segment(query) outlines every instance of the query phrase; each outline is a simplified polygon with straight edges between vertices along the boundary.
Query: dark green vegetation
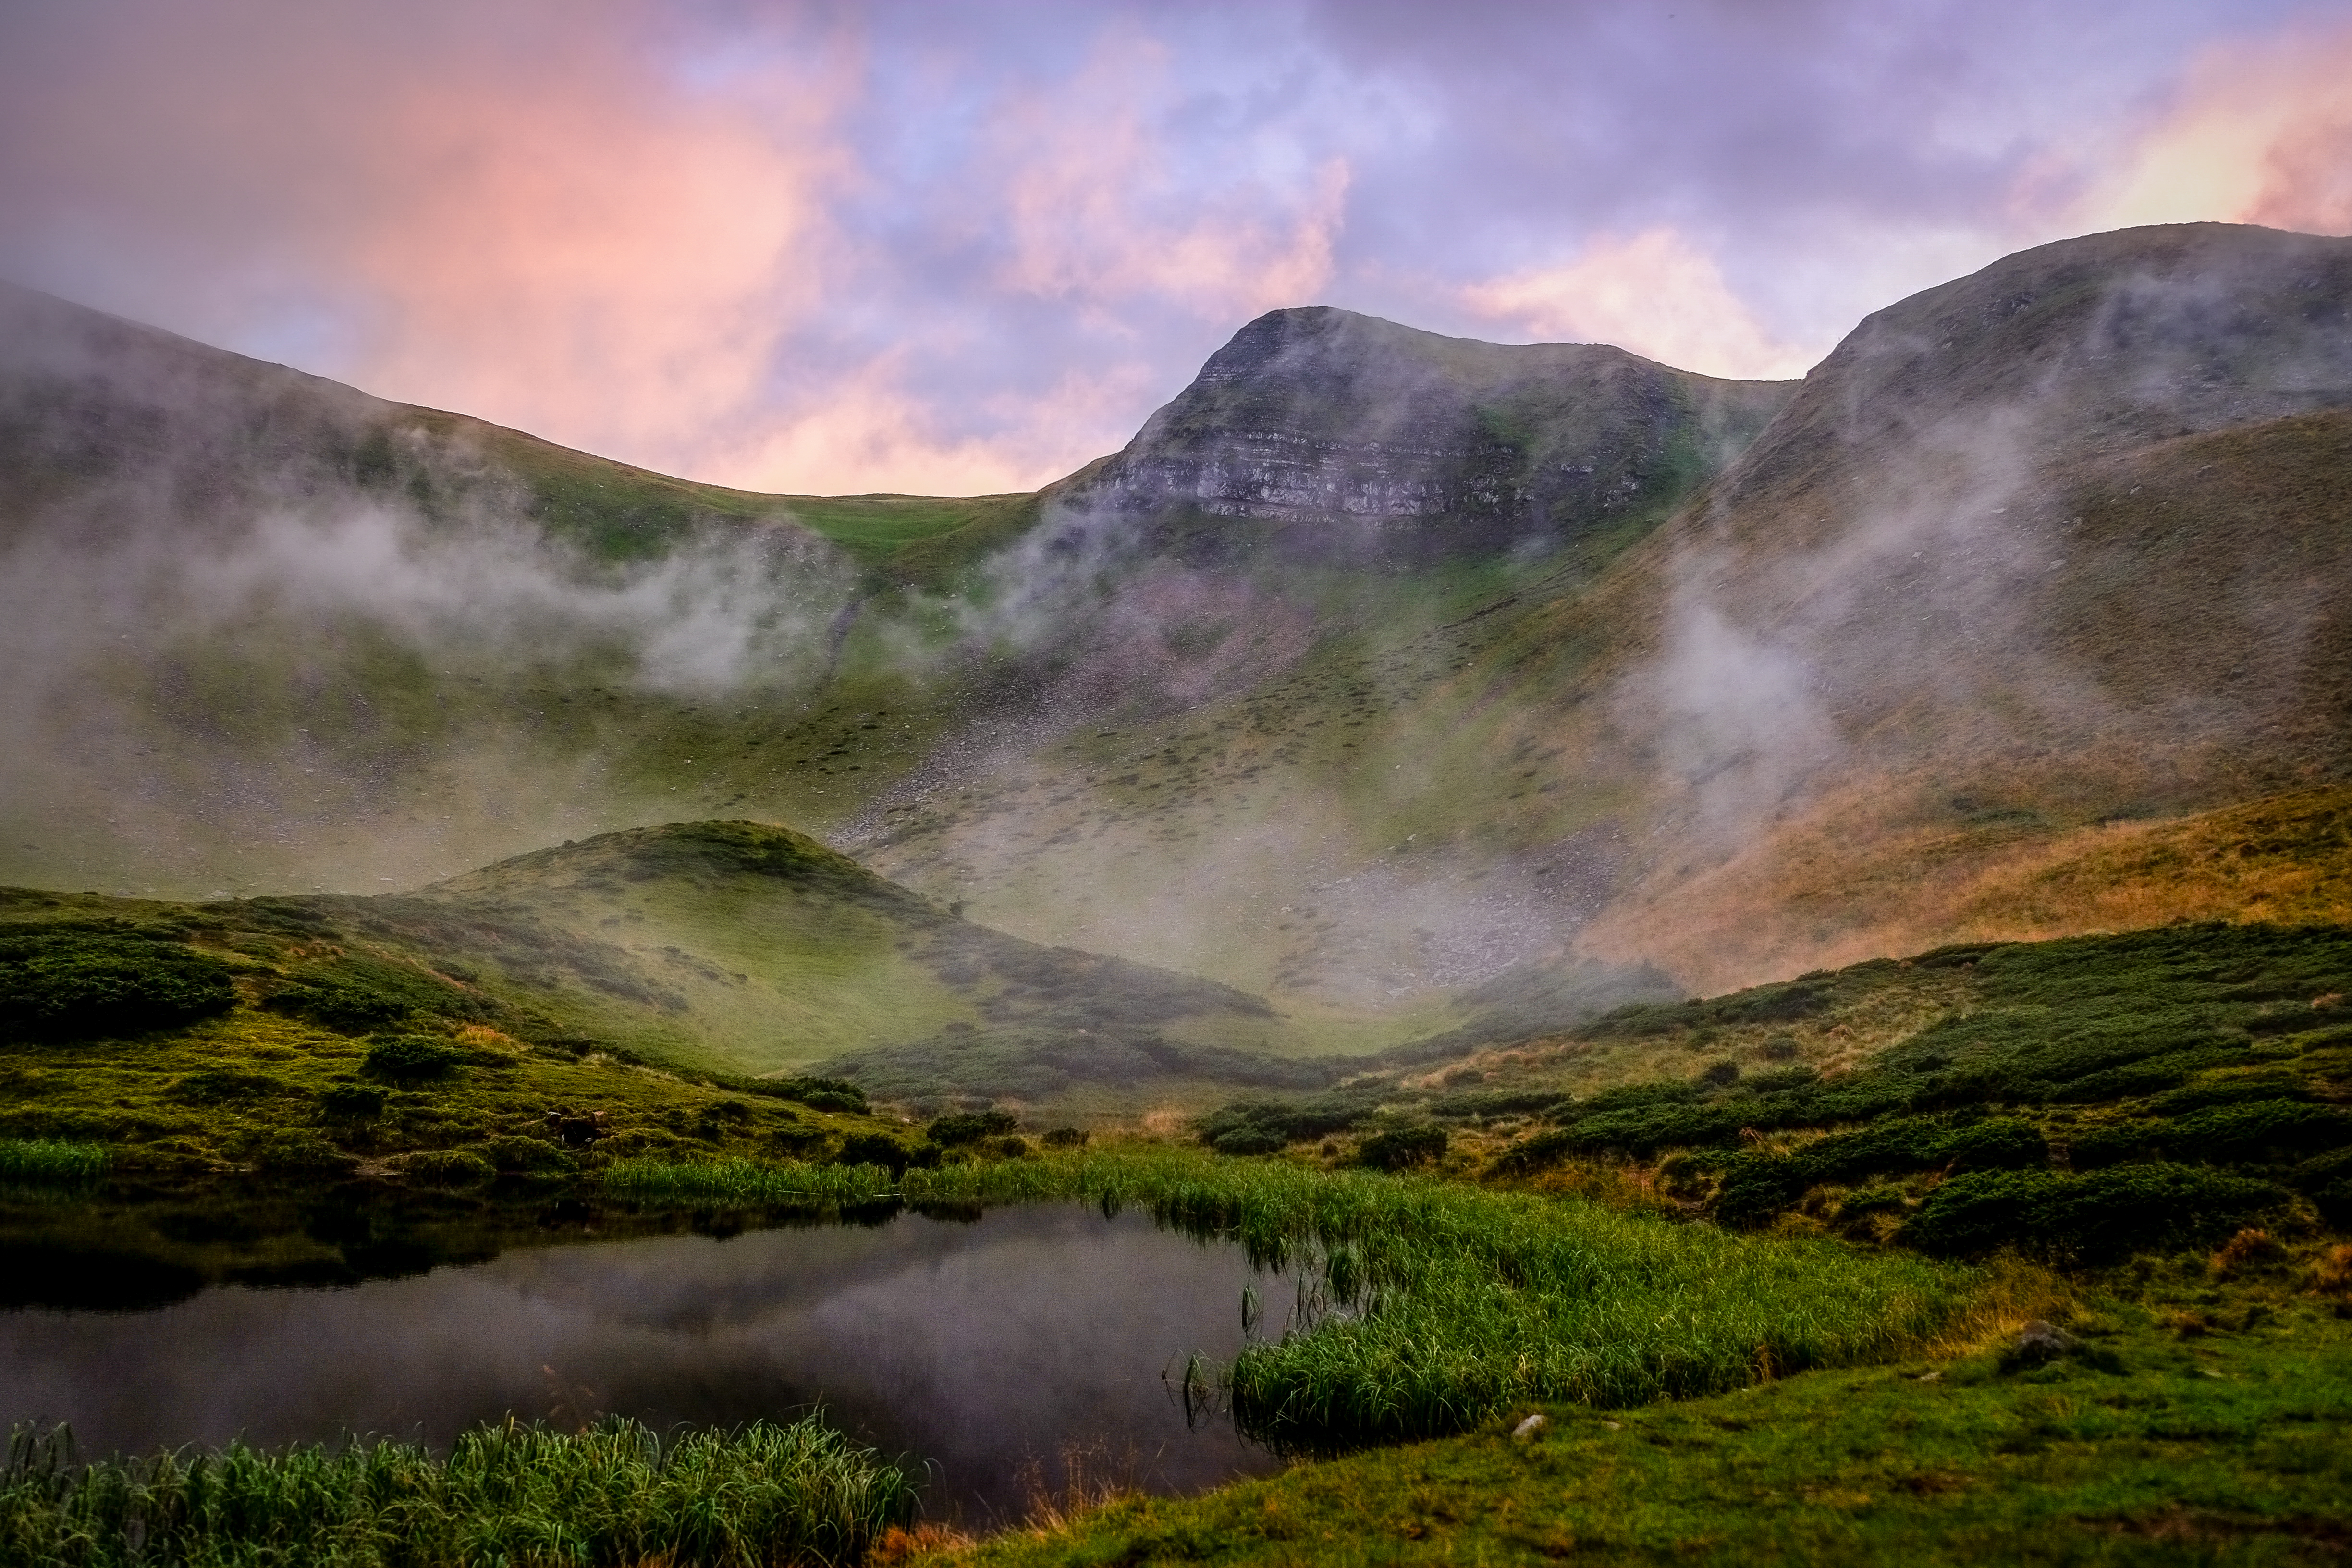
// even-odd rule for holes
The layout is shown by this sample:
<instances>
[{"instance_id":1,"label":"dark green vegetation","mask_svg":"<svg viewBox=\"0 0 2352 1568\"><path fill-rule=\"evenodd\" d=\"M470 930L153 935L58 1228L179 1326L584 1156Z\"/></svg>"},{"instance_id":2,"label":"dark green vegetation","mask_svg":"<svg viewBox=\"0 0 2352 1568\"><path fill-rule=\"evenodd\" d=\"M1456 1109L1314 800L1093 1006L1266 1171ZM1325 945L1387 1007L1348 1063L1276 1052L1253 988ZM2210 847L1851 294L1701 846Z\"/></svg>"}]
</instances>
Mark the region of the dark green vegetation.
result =
<instances>
[{"instance_id":1,"label":"dark green vegetation","mask_svg":"<svg viewBox=\"0 0 2352 1568\"><path fill-rule=\"evenodd\" d=\"M1922 1346L1986 1309L1988 1280L1975 1274L1899 1256L1867 1257L1833 1243L1742 1237L1583 1202L1496 1192L1432 1179L1305 1170L1286 1163L1229 1161L1181 1149L1132 1146L1094 1153L966 1160L907 1170L634 1163L608 1173L611 1190L649 1201L856 1212L897 1202L925 1207L1066 1200L1143 1208L1166 1226L1239 1241L1261 1266L1299 1272L1307 1305L1281 1338L1253 1345L1222 1376L1242 1429L1286 1447L1337 1447L1461 1430L1529 1398L1615 1406L1720 1391L1797 1369L1883 1359Z\"/></svg>"},{"instance_id":2,"label":"dark green vegetation","mask_svg":"<svg viewBox=\"0 0 2352 1568\"><path fill-rule=\"evenodd\" d=\"M227 1010L236 1004L232 966L126 921L100 919L19 923L0 932L0 1040L83 1038L165 1029Z\"/></svg>"},{"instance_id":3,"label":"dark green vegetation","mask_svg":"<svg viewBox=\"0 0 2352 1568\"><path fill-rule=\"evenodd\" d=\"M91 1161L124 1173L260 1171L316 1176L367 1171L460 1184L500 1173L554 1180L614 1154L700 1151L820 1156L873 1123L861 1090L840 1079L803 1075L757 1079L646 1058L609 1036L585 1034L562 1005L576 993L531 985L551 960L591 966L605 955L564 944L530 922L482 919L462 950L480 969L429 942L402 943L399 927L356 900L257 900L181 906L13 891L0 897L0 980L50 1024L0 1046L0 1175L87 1174ZM194 974L205 984L203 1016L145 1015L121 1028L121 994L155 995ZM537 935L547 942L494 968L478 952ZM105 976L105 1011L77 1010ZM596 972L619 984L629 971Z\"/></svg>"},{"instance_id":4,"label":"dark green vegetation","mask_svg":"<svg viewBox=\"0 0 2352 1568\"><path fill-rule=\"evenodd\" d=\"M622 1568L648 1562L747 1568L782 1563L856 1563L885 1531L914 1512L914 1484L904 1472L810 1418L786 1426L758 1423L736 1432L682 1433L667 1439L635 1424L611 1420L577 1434L515 1424L462 1434L446 1457L391 1441L258 1452L236 1443L223 1451L75 1463L63 1434L15 1429L0 1480L0 1560L74 1568L279 1563L444 1565L500 1563L519 1568Z\"/></svg>"},{"instance_id":5,"label":"dark green vegetation","mask_svg":"<svg viewBox=\"0 0 2352 1568\"><path fill-rule=\"evenodd\" d=\"M1411 1128L1449 1126L1468 1133L1499 1175L1528 1177L1572 1161L1637 1169L1664 1196L1735 1227L1789 1223L1961 1255L2018 1245L2059 1258L2107 1258L2150 1247L2211 1245L2250 1222L2301 1211L2339 1226L2352 1217L2352 929L2178 924L2131 934L1949 948L1693 1002L1631 1005L1543 1044L1473 1058L1433 1089L1371 1078L1311 1100L1239 1101L1202 1120L1202 1139L1226 1153L1269 1152L1290 1144L1368 1130L1364 1149Z\"/></svg>"},{"instance_id":6,"label":"dark green vegetation","mask_svg":"<svg viewBox=\"0 0 2352 1568\"><path fill-rule=\"evenodd\" d=\"M1124 1499L1048 1528L1006 1532L946 1560L1008 1565L1536 1563L1565 1560L1615 1564L2046 1564L2319 1563L2340 1560L2352 1470L2352 1332L2339 1269L2329 1297L2308 1294L2311 1277L2292 1267L2222 1279L2192 1256L2139 1281L2094 1288L2063 1317L2078 1348L2040 1363L1994 1347L1910 1356L1869 1369L1822 1371L1702 1399L1608 1412L1549 1404L1514 1407L1476 1435L1311 1462L1195 1500ZM1541 1411L1547 1424L1525 1439L1507 1435L1526 1413Z\"/></svg>"}]
</instances>

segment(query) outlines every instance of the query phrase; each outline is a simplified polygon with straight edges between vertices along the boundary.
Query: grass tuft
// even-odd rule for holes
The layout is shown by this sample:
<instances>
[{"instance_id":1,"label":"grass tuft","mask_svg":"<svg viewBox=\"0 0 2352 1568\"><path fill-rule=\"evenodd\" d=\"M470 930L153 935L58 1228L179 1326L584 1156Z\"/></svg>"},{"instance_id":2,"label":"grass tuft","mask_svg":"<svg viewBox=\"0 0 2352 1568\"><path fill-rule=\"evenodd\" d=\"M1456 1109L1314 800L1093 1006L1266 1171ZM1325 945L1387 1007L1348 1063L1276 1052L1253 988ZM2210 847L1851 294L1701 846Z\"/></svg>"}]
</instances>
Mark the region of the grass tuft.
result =
<instances>
[{"instance_id":1,"label":"grass tuft","mask_svg":"<svg viewBox=\"0 0 2352 1568\"><path fill-rule=\"evenodd\" d=\"M578 1434L510 1422L463 1434L443 1459L419 1446L387 1442L257 1450L235 1442L216 1452L178 1451L77 1465L67 1431L15 1428L0 1479L0 1559L74 1568L282 1563L443 1565L492 1563L521 1568L660 1563L742 1568L776 1563L855 1563L886 1531L912 1518L916 1494L906 1473L814 1419L662 1438L639 1424L613 1418Z\"/></svg>"},{"instance_id":2,"label":"grass tuft","mask_svg":"<svg viewBox=\"0 0 2352 1568\"><path fill-rule=\"evenodd\" d=\"M36 1183L73 1183L93 1180L107 1172L110 1158L101 1145L51 1139L0 1139L0 1180Z\"/></svg>"}]
</instances>

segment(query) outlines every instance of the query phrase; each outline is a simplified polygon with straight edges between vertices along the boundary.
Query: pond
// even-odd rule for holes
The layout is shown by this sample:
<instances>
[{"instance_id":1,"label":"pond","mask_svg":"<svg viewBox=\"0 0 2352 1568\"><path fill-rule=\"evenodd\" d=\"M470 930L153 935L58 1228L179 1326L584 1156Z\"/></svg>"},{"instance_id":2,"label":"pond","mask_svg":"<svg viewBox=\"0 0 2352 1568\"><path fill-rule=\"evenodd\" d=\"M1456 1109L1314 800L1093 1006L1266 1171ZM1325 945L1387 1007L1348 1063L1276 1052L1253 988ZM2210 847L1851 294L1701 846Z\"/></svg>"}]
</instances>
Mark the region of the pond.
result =
<instances>
[{"instance_id":1,"label":"pond","mask_svg":"<svg viewBox=\"0 0 2352 1568\"><path fill-rule=\"evenodd\" d=\"M470 1263L413 1261L405 1276L306 1283L303 1267L220 1270L59 1243L54 1209L44 1238L0 1233L0 1270L14 1278L0 1315L0 1421L66 1421L85 1456L228 1439L272 1446L362 1432L444 1443L468 1425L513 1415L575 1426L610 1412L662 1428L787 1417L815 1405L858 1439L929 1465L927 1513L976 1524L1021 1517L1039 1489L1056 1494L1077 1475L1164 1492L1193 1492L1277 1464L1222 1418L1190 1419L1178 1390L1189 1353L1227 1361L1243 1347L1242 1293L1255 1284L1269 1325L1282 1324L1293 1300L1289 1280L1254 1274L1238 1247L1158 1229L1147 1216L1058 1205L1003 1209L961 1220L902 1214L873 1223L511 1245ZM602 1227L569 1215L574 1236Z\"/></svg>"}]
</instances>

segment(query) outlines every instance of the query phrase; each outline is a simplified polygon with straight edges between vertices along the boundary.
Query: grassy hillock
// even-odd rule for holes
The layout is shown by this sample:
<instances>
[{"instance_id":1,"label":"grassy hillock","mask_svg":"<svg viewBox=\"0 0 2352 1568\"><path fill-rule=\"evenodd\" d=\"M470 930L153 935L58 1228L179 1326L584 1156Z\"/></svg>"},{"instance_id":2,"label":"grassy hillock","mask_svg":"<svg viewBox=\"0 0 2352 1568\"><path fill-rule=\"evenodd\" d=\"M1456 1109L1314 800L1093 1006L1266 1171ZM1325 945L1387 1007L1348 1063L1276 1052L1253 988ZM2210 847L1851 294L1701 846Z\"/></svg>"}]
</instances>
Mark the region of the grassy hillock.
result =
<instances>
[{"instance_id":1,"label":"grassy hillock","mask_svg":"<svg viewBox=\"0 0 2352 1568\"><path fill-rule=\"evenodd\" d=\"M716 822L628 831L521 857L406 896L278 898L182 903L10 889L0 903L0 1137L106 1144L119 1165L330 1172L366 1167L572 1170L578 1161L548 1142L548 1121L605 1112L599 1151L818 1154L862 1129L866 1091L932 1109L962 1096L1065 1106L1091 1089L1100 1109L1128 1114L1165 1100L1205 1101L1244 1084L1325 1085L1342 1069L1297 1056L1316 1044L1257 998L1207 982L1076 951L1044 948L959 919L797 832L745 822Z\"/></svg>"}]
</instances>

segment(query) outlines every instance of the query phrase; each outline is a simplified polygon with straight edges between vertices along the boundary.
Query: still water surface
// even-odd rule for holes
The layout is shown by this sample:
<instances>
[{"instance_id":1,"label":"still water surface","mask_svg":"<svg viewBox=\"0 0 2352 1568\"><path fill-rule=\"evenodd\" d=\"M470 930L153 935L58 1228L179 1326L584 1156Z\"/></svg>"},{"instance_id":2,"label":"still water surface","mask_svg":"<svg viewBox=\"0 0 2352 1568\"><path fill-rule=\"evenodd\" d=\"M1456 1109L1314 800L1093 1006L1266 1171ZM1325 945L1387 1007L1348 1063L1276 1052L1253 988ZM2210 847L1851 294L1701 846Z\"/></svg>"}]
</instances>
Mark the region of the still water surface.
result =
<instances>
[{"instance_id":1,"label":"still water surface","mask_svg":"<svg viewBox=\"0 0 2352 1568\"><path fill-rule=\"evenodd\" d=\"M887 1452L931 1462L927 1512L977 1521L1019 1516L1035 1485L1060 1486L1066 1455L1158 1492L1192 1491L1276 1466L1222 1418L1192 1424L1171 1391L1190 1352L1227 1360L1243 1347L1243 1287L1255 1282L1271 1324L1281 1324L1292 1303L1288 1281L1254 1275L1238 1248L1157 1229L1146 1216L1059 1205L992 1211L968 1224L903 1215L880 1226L783 1229L521 1248L478 1264L323 1289L215 1285L172 1305L122 1312L26 1306L0 1312L0 1423L30 1417L69 1422L85 1455L242 1438L266 1446L364 1432L443 1442L471 1424L515 1415L574 1426L611 1412L663 1427L787 1417L821 1403L834 1424Z\"/></svg>"}]
</instances>

